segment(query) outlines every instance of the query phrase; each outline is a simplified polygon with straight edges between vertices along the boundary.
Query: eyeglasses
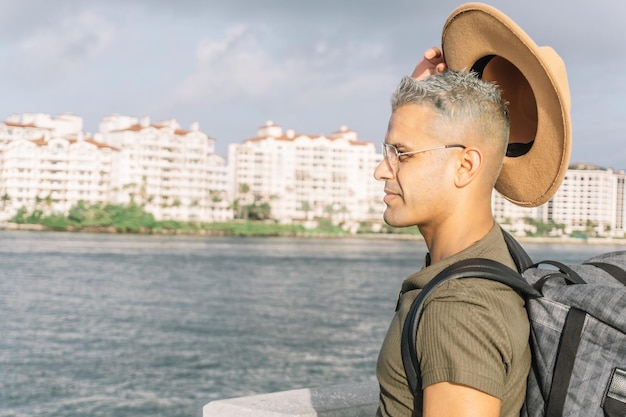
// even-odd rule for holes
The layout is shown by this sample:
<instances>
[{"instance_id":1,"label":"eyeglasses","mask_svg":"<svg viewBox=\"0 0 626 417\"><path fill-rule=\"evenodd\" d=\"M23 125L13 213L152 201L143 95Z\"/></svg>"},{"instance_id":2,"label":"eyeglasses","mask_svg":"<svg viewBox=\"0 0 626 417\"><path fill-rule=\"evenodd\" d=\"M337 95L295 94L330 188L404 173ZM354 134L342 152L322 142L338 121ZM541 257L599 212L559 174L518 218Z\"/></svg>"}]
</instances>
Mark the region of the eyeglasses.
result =
<instances>
[{"instance_id":1,"label":"eyeglasses","mask_svg":"<svg viewBox=\"0 0 626 417\"><path fill-rule=\"evenodd\" d=\"M466 146L459 144L454 144L438 146L415 151L403 152L398 152L398 149L393 145L385 143L382 143L382 151L384 158L386 158L392 167L397 168L399 163L399 156L407 156L430 151L444 149L457 148L461 148L465 150Z\"/></svg>"}]
</instances>

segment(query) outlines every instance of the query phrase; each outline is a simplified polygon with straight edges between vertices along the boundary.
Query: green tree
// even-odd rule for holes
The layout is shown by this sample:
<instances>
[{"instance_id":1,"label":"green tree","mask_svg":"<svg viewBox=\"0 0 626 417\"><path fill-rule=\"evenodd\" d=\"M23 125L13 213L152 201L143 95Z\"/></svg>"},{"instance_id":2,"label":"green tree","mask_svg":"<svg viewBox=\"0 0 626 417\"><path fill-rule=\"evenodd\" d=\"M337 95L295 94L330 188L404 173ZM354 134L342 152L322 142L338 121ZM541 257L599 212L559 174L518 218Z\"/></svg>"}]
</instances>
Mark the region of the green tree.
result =
<instances>
[{"instance_id":1,"label":"green tree","mask_svg":"<svg viewBox=\"0 0 626 417\"><path fill-rule=\"evenodd\" d=\"M333 216L335 213L334 203L333 205L332 203L327 205L324 208L324 212L327 216L328 220L330 220L331 223L333 223Z\"/></svg>"},{"instance_id":2,"label":"green tree","mask_svg":"<svg viewBox=\"0 0 626 417\"><path fill-rule=\"evenodd\" d=\"M130 199L131 203L135 202L137 184L135 183L127 183L122 186L123 190L127 191Z\"/></svg>"},{"instance_id":3,"label":"green tree","mask_svg":"<svg viewBox=\"0 0 626 417\"><path fill-rule=\"evenodd\" d=\"M588 220L586 221L585 230L585 234L588 236L595 236L597 233L596 229L598 225L594 222L592 220Z\"/></svg>"},{"instance_id":4,"label":"green tree","mask_svg":"<svg viewBox=\"0 0 626 417\"><path fill-rule=\"evenodd\" d=\"M39 224L44 215L44 213L42 209L36 208L26 217L25 222L25 223L30 224Z\"/></svg>"},{"instance_id":5,"label":"green tree","mask_svg":"<svg viewBox=\"0 0 626 417\"><path fill-rule=\"evenodd\" d=\"M113 223L112 219L108 212L106 212L105 207L100 204L87 205L84 201L80 201L71 208L68 215L68 219L71 223L80 227L110 227Z\"/></svg>"},{"instance_id":6,"label":"green tree","mask_svg":"<svg viewBox=\"0 0 626 417\"><path fill-rule=\"evenodd\" d=\"M300 211L304 211L306 220L309 220L309 213L311 212L312 208L312 207L309 201L301 201Z\"/></svg>"},{"instance_id":7,"label":"green tree","mask_svg":"<svg viewBox=\"0 0 626 417\"><path fill-rule=\"evenodd\" d=\"M71 207L68 213L68 220L72 223L79 225L81 225L86 217L87 208L86 204L83 200L79 200L75 205Z\"/></svg>"},{"instance_id":8,"label":"green tree","mask_svg":"<svg viewBox=\"0 0 626 417\"><path fill-rule=\"evenodd\" d=\"M144 208L136 204L132 203L124 207L122 206L109 205L105 208L112 216L113 224L118 231L135 232L145 229L153 229L157 224L152 214L145 211Z\"/></svg>"},{"instance_id":9,"label":"green tree","mask_svg":"<svg viewBox=\"0 0 626 417\"><path fill-rule=\"evenodd\" d=\"M241 207L241 205L239 199L235 199L229 207L233 212L235 217L236 218L240 219Z\"/></svg>"},{"instance_id":10,"label":"green tree","mask_svg":"<svg viewBox=\"0 0 626 417\"><path fill-rule=\"evenodd\" d=\"M248 214L248 219L253 220L266 220L271 218L271 208L268 202L264 202L260 203L256 201L254 204L248 205L246 211Z\"/></svg>"},{"instance_id":11,"label":"green tree","mask_svg":"<svg viewBox=\"0 0 626 417\"><path fill-rule=\"evenodd\" d=\"M218 203L222 201L222 192L218 190L209 190L209 197L213 203Z\"/></svg>"},{"instance_id":12,"label":"green tree","mask_svg":"<svg viewBox=\"0 0 626 417\"><path fill-rule=\"evenodd\" d=\"M142 176L142 180L140 188L140 195L141 199L140 204L144 204L149 201L150 197L147 192L147 176L143 175L145 176Z\"/></svg>"},{"instance_id":13,"label":"green tree","mask_svg":"<svg viewBox=\"0 0 626 417\"><path fill-rule=\"evenodd\" d=\"M50 229L57 230L65 230L70 224L66 216L59 214L55 214L42 218L40 223L44 226Z\"/></svg>"},{"instance_id":14,"label":"green tree","mask_svg":"<svg viewBox=\"0 0 626 417\"><path fill-rule=\"evenodd\" d=\"M249 185L245 183L241 183L240 185L239 183L239 192L242 194L247 195L247 192L248 194L250 190L250 186Z\"/></svg>"},{"instance_id":15,"label":"green tree","mask_svg":"<svg viewBox=\"0 0 626 417\"><path fill-rule=\"evenodd\" d=\"M526 224L533 226L537 231L531 235L536 236L549 236L553 231L558 230L564 231L565 225L556 223L552 221L546 223L537 220L527 216L524 220Z\"/></svg>"},{"instance_id":16,"label":"green tree","mask_svg":"<svg viewBox=\"0 0 626 417\"><path fill-rule=\"evenodd\" d=\"M10 221L13 223L20 224L25 224L26 222L26 217L28 212L26 208L27 207L21 206L18 210L16 214L12 217Z\"/></svg>"},{"instance_id":17,"label":"green tree","mask_svg":"<svg viewBox=\"0 0 626 417\"><path fill-rule=\"evenodd\" d=\"M1 198L2 202L2 209L4 210L10 202L11 200L11 198L9 194L5 192L2 196Z\"/></svg>"},{"instance_id":18,"label":"green tree","mask_svg":"<svg viewBox=\"0 0 626 417\"><path fill-rule=\"evenodd\" d=\"M250 187L249 185L245 183L241 183L240 185L239 183L239 192L242 196L243 198L242 199L244 203L239 205L239 207L241 211L238 217L242 219L247 219L248 217L248 209L250 205L248 198L248 194L250 191Z\"/></svg>"},{"instance_id":19,"label":"green tree","mask_svg":"<svg viewBox=\"0 0 626 417\"><path fill-rule=\"evenodd\" d=\"M53 203L53 199L51 193L50 193L44 198L44 202L48 212L51 210Z\"/></svg>"}]
</instances>

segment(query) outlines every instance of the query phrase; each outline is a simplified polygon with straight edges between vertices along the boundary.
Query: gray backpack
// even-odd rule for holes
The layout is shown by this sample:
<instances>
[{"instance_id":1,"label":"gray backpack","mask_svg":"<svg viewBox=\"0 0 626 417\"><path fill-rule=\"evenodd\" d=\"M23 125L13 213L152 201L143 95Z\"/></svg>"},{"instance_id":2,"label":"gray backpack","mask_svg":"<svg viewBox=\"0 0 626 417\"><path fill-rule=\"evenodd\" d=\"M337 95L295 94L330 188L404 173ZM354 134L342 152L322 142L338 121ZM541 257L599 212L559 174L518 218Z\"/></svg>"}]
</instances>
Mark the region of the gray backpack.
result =
<instances>
[{"instance_id":1,"label":"gray backpack","mask_svg":"<svg viewBox=\"0 0 626 417\"><path fill-rule=\"evenodd\" d=\"M412 305L404 325L401 345L403 362L408 381L415 398L415 409L420 411L422 402L422 388L416 350L416 336L424 302L429 295L442 284L450 279L469 278L483 278L498 281L510 286L525 296L531 329L532 368L528 378L526 398L521 417L626 417L626 251L608 253L590 259L580 265L565 265L551 260L534 264L518 242L503 231L510 252L518 268L518 272L489 259L467 259L449 266L434 277L422 290ZM552 268L539 268L548 263Z\"/></svg>"}]
</instances>

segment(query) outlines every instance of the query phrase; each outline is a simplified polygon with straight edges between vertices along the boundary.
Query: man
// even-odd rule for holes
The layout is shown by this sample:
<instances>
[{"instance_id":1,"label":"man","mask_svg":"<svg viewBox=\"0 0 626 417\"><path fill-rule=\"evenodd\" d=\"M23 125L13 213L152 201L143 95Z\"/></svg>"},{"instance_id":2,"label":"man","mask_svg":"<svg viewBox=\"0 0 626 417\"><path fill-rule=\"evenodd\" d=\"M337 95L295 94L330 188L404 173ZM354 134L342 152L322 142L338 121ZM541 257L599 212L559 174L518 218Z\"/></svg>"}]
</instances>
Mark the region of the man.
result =
<instances>
[{"instance_id":1,"label":"man","mask_svg":"<svg viewBox=\"0 0 626 417\"><path fill-rule=\"evenodd\" d=\"M408 310L421 289L443 268L465 258L483 257L514 267L499 227L494 221L491 210L491 195L494 188L511 203L524 207L535 207L545 203L553 196L566 174L571 150L570 95L564 63L551 47L537 45L515 22L498 10L483 3L467 3L456 8L445 22L442 34L442 50L434 48L427 51L411 77L402 81L392 99L392 113L383 147L384 158L375 171L375 177L385 183L385 221L394 227L418 226L429 251L424 267L403 282L395 314L379 354L377 373L380 384L379 416L472 417L518 416L525 396L526 379L530 364L529 325L522 298L505 285L480 279L452 280L440 287L426 300L416 338L416 344L422 388L414 397L409 388L402 361L401 333Z\"/></svg>"},{"instance_id":2,"label":"man","mask_svg":"<svg viewBox=\"0 0 626 417\"><path fill-rule=\"evenodd\" d=\"M506 105L494 83L481 80L473 73L446 71L439 51L434 49L427 52L413 74L418 80L405 76L392 97L392 112L383 148L384 158L375 170L375 178L385 183L385 222L396 227L417 226L425 241L429 252L424 267L404 281L396 312L380 351L377 368L381 391L378 415L398 417L412 415L470 417L518 416L524 400L526 378L530 367L529 326L523 299L506 285L479 279L453 280L437 290L426 303L417 336L417 349L421 370L423 396L415 401L406 380L399 346L405 317L419 290L446 266L465 258L479 257L492 259L515 268L499 227L494 221L491 209L491 195L501 170L509 137L509 123Z\"/></svg>"}]
</instances>

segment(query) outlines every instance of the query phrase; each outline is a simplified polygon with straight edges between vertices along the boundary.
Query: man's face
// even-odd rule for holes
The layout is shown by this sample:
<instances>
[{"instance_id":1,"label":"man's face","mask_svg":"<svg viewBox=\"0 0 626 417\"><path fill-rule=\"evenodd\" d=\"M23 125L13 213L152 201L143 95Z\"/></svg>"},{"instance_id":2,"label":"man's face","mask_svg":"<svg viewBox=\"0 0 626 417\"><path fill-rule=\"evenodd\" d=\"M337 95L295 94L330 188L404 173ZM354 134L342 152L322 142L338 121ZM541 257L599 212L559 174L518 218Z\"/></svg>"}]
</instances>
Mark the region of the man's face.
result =
<instances>
[{"instance_id":1,"label":"man's face","mask_svg":"<svg viewBox=\"0 0 626 417\"><path fill-rule=\"evenodd\" d=\"M436 149L411 155L398 156L397 163L390 163L387 159L383 159L376 169L374 175L376 179L385 182L385 192L384 201L387 207L384 213L384 220L391 226L400 227L433 224L442 220L450 209L446 203L446 198L453 190L454 165L451 156L458 155L460 148L441 149L441 145L452 144L448 139L436 137L432 128L434 119L438 117L434 111L428 107L409 104L397 108L391 116L385 142L396 147L399 153L417 151L432 148Z\"/></svg>"}]
</instances>

